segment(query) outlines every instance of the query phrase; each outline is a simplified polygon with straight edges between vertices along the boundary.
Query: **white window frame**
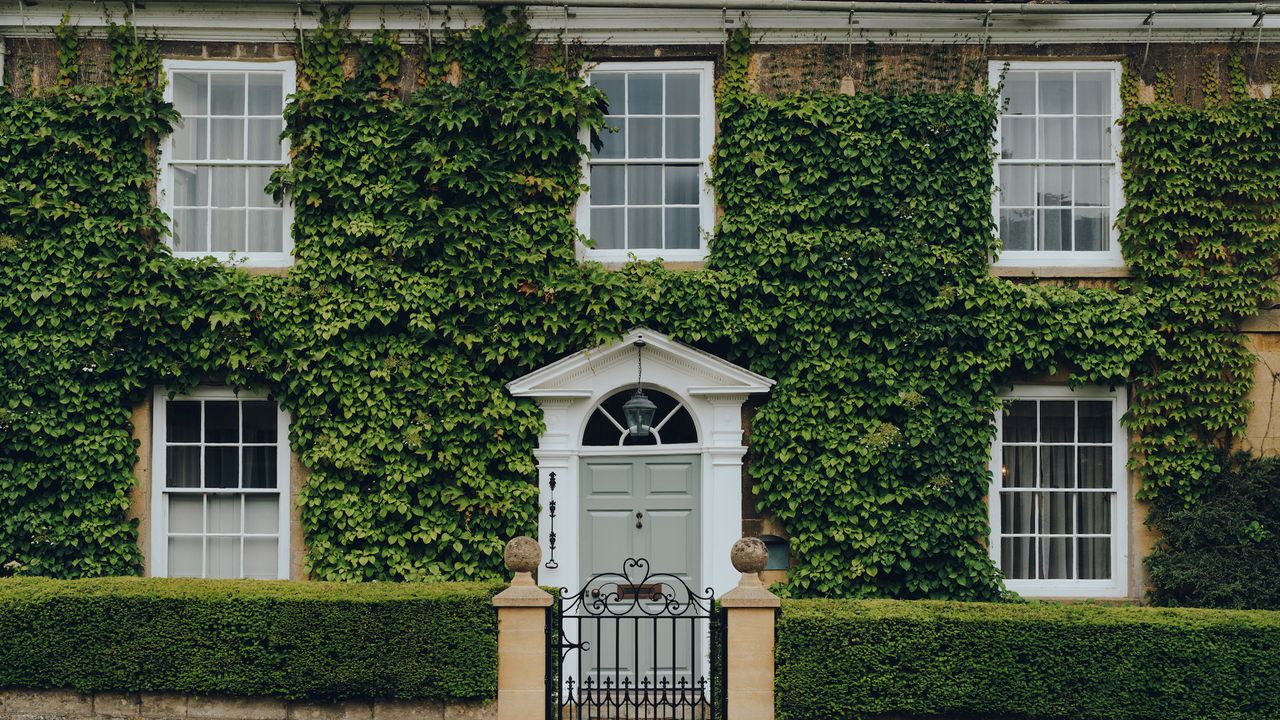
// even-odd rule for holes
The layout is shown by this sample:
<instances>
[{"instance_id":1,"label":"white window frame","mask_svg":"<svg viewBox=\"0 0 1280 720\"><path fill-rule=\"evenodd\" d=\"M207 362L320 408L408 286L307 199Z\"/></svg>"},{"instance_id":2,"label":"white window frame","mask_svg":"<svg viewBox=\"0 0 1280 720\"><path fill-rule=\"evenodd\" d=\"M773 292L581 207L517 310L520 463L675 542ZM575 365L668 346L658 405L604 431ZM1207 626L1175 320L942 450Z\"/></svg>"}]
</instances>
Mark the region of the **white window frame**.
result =
<instances>
[{"instance_id":1,"label":"white window frame","mask_svg":"<svg viewBox=\"0 0 1280 720\"><path fill-rule=\"evenodd\" d=\"M173 247L172 225L173 211L173 174L171 170L173 133L162 139L160 150L160 174L157 188L161 210L170 217L170 236L166 241L176 257L192 258L213 257L245 267L281 268L293 265L293 246L292 227L294 213L290 197L286 194L283 200L283 244L280 252L257 252L227 253L195 251L180 251ZM173 103L173 76L174 71L225 72L283 71L282 95L287 106L289 96L296 92L296 67L294 61L214 60L191 60L163 59L165 78L164 100ZM286 137L282 139L282 161L278 163L246 160L200 161L200 164L237 166L252 165L268 166L289 165L290 140Z\"/></svg>"},{"instance_id":2,"label":"white window frame","mask_svg":"<svg viewBox=\"0 0 1280 720\"><path fill-rule=\"evenodd\" d=\"M1120 420L1127 410L1127 394L1123 386L1112 389L1096 386L1090 386L1072 389L1064 385L1014 385L1008 392L1000 394L1001 401L1020 400L1109 400L1113 402L1112 434L1112 474L1115 494L1112 504L1111 578L1107 580L1049 580L1005 579L1007 589L1029 597L1126 597L1128 593L1129 549L1130 539L1129 517L1130 491L1127 471L1128 439ZM1000 481L1002 468L1003 424L1001 407L995 413L996 432L993 440L990 463L991 479L988 495L989 521L990 525L989 554L996 566L1000 568L1001 514Z\"/></svg>"},{"instance_id":3,"label":"white window frame","mask_svg":"<svg viewBox=\"0 0 1280 720\"><path fill-rule=\"evenodd\" d=\"M248 400L269 399L266 393L243 391L238 393L229 387L200 387L187 394L171 397L164 387L155 387L153 395L152 431L151 514L151 540L150 575L154 577L168 577L168 551L169 517L167 495L173 493L184 494L210 494L206 488L166 488L167 460L167 405L169 401L197 400ZM275 494L279 496L277 579L290 579L291 460L288 432L290 420L288 413L278 407L277 414L276 454L277 486L274 492L268 489L227 489L227 493L246 494Z\"/></svg>"},{"instance_id":4,"label":"white window frame","mask_svg":"<svg viewBox=\"0 0 1280 720\"><path fill-rule=\"evenodd\" d=\"M710 161L714 146L716 123L714 89L714 63L710 61L672 61L655 60L628 62L602 62L589 67L583 74L588 82L592 72L644 71L663 72L697 72L700 76L699 130L700 134L699 161L699 247L684 249L602 249L589 247L579 242L577 246L579 259L598 261L604 263L622 263L633 259L695 262L705 260L708 254L708 236L714 231L715 217L714 193L710 182L711 166ZM585 236L591 238L589 186L579 197L576 212L578 231ZM582 158L581 171L584 185L589 185L590 167L590 132L584 127L580 134L580 140L589 150Z\"/></svg>"},{"instance_id":5,"label":"white window frame","mask_svg":"<svg viewBox=\"0 0 1280 720\"><path fill-rule=\"evenodd\" d=\"M1121 172L1121 127L1119 123L1123 108L1120 93L1122 67L1119 61L1034 61L992 60L989 64L989 87L998 87L1007 64L1009 71L1109 71L1111 75L1111 110L1113 122L1111 135L1112 157L1109 185L1110 190L1109 251L1001 251L994 265L998 267L1091 267L1124 268L1125 264L1120 246L1116 222L1124 201ZM1002 160L1001 131L1002 113L997 115L992 203L993 217L998 234L1000 209L999 170ZM1032 166L1046 164L1045 160L1023 161ZM1062 164L1103 164L1087 162L1063 161Z\"/></svg>"}]
</instances>

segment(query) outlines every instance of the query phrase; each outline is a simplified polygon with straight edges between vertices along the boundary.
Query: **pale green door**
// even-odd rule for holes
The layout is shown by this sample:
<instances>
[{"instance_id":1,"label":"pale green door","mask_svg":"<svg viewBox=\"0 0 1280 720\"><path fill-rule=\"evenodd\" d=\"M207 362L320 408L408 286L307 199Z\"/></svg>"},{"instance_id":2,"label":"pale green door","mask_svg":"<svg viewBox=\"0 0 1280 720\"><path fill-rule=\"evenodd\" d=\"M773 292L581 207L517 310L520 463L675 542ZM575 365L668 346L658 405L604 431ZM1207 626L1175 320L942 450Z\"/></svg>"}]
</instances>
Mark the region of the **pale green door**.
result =
<instances>
[{"instance_id":1,"label":"pale green door","mask_svg":"<svg viewBox=\"0 0 1280 720\"><path fill-rule=\"evenodd\" d=\"M624 572L624 563L630 558L648 560L650 573L673 575L701 594L700 456L696 455L589 457L581 462L581 563L584 588L597 575ZM623 618L613 623L595 625L605 631L598 638L583 637L594 643L586 654L584 672L629 679L634 684L647 677L651 684L663 676L673 682L684 676L691 682L699 675L701 634L692 622L640 621ZM633 617L658 610L652 602L631 613ZM642 580L643 569L626 571L635 582Z\"/></svg>"}]
</instances>

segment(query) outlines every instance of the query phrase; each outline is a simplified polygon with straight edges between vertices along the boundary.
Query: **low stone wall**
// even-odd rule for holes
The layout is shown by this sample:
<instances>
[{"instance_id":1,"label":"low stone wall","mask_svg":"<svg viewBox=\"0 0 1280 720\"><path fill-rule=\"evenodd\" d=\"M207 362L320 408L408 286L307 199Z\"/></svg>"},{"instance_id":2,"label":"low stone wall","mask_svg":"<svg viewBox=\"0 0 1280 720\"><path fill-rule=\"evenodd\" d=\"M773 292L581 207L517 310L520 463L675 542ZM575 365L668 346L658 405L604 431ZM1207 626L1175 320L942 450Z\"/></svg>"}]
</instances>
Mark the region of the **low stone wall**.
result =
<instances>
[{"instance_id":1,"label":"low stone wall","mask_svg":"<svg viewBox=\"0 0 1280 720\"><path fill-rule=\"evenodd\" d=\"M401 701L359 700L329 703L290 701L264 697L199 696L174 693L122 693L106 692L83 694L68 690L0 689L0 720L123 720L127 718L144 718L158 720L487 720L497 717L496 702L445 704L427 701Z\"/></svg>"}]
</instances>

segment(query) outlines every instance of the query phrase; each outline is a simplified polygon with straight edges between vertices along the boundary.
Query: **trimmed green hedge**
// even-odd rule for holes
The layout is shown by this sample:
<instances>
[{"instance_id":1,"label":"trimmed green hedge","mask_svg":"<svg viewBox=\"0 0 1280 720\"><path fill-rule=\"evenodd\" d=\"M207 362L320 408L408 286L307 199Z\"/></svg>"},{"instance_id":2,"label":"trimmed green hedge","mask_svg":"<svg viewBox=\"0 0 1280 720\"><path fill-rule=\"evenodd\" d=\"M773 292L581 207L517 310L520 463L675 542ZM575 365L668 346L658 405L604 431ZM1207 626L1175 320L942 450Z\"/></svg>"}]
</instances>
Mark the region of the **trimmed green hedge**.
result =
<instances>
[{"instance_id":1,"label":"trimmed green hedge","mask_svg":"<svg viewBox=\"0 0 1280 720\"><path fill-rule=\"evenodd\" d=\"M496 696L497 661L496 614L489 602L499 584L449 583L346 584L309 582L218 581L111 578L69 581L20 578L0 580L0 687L73 688L82 691L172 691L201 694L267 695L290 699L338 699L356 697L445 700L486 699Z\"/></svg>"},{"instance_id":2,"label":"trimmed green hedge","mask_svg":"<svg viewBox=\"0 0 1280 720\"><path fill-rule=\"evenodd\" d=\"M1043 604L1001 604L879 600L867 601L784 601L778 629L778 708L783 720L832 720L882 715L968 717L1049 720L1256 720L1280 718L1280 612L1171 609Z\"/></svg>"}]
</instances>

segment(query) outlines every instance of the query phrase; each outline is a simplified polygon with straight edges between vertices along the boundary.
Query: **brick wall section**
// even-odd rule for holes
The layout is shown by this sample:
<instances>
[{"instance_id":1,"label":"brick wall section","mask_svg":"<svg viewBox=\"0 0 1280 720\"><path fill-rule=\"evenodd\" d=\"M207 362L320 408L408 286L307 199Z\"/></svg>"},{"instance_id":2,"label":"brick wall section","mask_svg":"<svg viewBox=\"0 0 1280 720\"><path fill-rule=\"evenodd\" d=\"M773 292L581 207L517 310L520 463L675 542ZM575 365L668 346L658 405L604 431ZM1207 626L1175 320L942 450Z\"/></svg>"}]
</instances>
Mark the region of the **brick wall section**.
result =
<instances>
[{"instance_id":1,"label":"brick wall section","mask_svg":"<svg viewBox=\"0 0 1280 720\"><path fill-rule=\"evenodd\" d=\"M0 720L122 720L134 718L152 720L490 720L497 717L495 702L446 704L427 701L398 701L358 700L330 703L294 702L262 697L242 697L196 696L174 693L122 693L106 692L83 694L70 690L0 689Z\"/></svg>"}]
</instances>

